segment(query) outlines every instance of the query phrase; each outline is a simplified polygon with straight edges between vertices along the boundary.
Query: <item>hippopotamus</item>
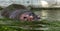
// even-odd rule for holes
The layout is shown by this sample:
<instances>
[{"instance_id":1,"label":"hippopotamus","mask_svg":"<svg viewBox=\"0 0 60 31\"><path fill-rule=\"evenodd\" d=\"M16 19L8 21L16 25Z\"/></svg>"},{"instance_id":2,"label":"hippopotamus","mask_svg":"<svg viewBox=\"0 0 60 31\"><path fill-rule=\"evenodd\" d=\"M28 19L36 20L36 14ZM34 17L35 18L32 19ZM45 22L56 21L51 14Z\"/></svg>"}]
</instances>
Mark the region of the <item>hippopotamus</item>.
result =
<instances>
[{"instance_id":1,"label":"hippopotamus","mask_svg":"<svg viewBox=\"0 0 60 31\"><path fill-rule=\"evenodd\" d=\"M24 20L27 21L32 21L40 19L40 17L33 12L31 11L33 10L29 10L25 7L20 5L14 4L11 5L3 9L1 14L3 17L7 17L7 18L19 20L24 21ZM12 6L13 6L13 7L12 8ZM10 7L11 7L11 8L10 9Z\"/></svg>"}]
</instances>

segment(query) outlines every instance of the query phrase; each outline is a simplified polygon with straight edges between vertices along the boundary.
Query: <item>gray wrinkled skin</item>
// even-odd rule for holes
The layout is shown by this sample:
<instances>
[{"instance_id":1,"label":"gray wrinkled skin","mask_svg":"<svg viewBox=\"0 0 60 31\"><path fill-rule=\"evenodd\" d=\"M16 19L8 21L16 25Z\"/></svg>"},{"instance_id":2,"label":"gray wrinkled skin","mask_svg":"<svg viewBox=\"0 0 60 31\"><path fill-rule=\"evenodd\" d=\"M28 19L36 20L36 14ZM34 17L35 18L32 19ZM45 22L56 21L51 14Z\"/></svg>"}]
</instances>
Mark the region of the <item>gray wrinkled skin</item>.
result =
<instances>
[{"instance_id":1,"label":"gray wrinkled skin","mask_svg":"<svg viewBox=\"0 0 60 31\"><path fill-rule=\"evenodd\" d=\"M5 17L7 17L11 19L19 19L20 21L20 16L25 13L26 14L30 16L33 16L33 20L38 20L39 19L37 15L33 12L31 10L27 10L26 7L25 7L21 5L13 4L8 7L4 9L3 10L1 15ZM11 7L11 8L10 9L10 7ZM24 16L23 15L23 17L24 17ZM29 18L29 17L28 16L28 18Z\"/></svg>"}]
</instances>

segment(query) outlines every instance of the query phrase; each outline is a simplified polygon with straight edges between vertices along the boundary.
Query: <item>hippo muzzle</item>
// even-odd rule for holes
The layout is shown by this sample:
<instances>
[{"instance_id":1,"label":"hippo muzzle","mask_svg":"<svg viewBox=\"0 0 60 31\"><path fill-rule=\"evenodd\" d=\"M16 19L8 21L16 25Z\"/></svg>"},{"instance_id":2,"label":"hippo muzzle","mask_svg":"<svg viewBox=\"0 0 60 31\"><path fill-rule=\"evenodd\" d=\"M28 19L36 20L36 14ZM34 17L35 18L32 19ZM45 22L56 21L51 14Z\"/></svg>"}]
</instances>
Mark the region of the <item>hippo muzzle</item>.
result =
<instances>
[{"instance_id":1,"label":"hippo muzzle","mask_svg":"<svg viewBox=\"0 0 60 31\"><path fill-rule=\"evenodd\" d=\"M23 13L20 17L21 20L32 21L37 20L41 19L39 18L41 17L31 12L27 12Z\"/></svg>"}]
</instances>

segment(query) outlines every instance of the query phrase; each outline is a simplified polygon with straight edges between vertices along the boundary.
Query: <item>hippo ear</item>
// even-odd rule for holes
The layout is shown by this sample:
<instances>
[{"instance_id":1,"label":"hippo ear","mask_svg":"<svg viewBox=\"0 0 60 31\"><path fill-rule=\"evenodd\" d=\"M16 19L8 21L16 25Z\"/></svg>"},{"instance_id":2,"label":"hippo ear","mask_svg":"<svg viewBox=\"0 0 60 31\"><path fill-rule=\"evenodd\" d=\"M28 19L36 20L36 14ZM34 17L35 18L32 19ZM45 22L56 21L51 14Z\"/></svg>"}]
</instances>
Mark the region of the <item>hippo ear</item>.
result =
<instances>
[{"instance_id":1,"label":"hippo ear","mask_svg":"<svg viewBox=\"0 0 60 31\"><path fill-rule=\"evenodd\" d=\"M32 16L36 15L33 13L28 14L31 16Z\"/></svg>"}]
</instances>

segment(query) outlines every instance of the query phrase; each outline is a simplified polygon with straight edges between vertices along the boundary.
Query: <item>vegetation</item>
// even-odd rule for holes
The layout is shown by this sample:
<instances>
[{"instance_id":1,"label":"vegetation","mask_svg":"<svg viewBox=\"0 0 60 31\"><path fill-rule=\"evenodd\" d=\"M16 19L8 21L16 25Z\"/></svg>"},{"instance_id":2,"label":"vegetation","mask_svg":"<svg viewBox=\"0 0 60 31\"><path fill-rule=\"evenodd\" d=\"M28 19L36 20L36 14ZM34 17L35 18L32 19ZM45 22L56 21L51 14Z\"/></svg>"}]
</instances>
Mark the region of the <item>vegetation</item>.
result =
<instances>
[{"instance_id":1,"label":"vegetation","mask_svg":"<svg viewBox=\"0 0 60 31\"><path fill-rule=\"evenodd\" d=\"M32 22L29 22L29 21L24 21L25 22L17 21L17 20L12 20L12 19L0 19L0 31L36 31L36 30L39 31L38 29L35 30L35 28L43 28L41 31L60 31L60 21L47 21L47 20L42 20L42 21L32 21ZM20 27L23 27L23 28L20 28ZM30 29L31 27L32 29ZM26 26L27 26L27 27ZM25 28L25 29L24 28ZM27 29L26 29L27 28Z\"/></svg>"}]
</instances>

